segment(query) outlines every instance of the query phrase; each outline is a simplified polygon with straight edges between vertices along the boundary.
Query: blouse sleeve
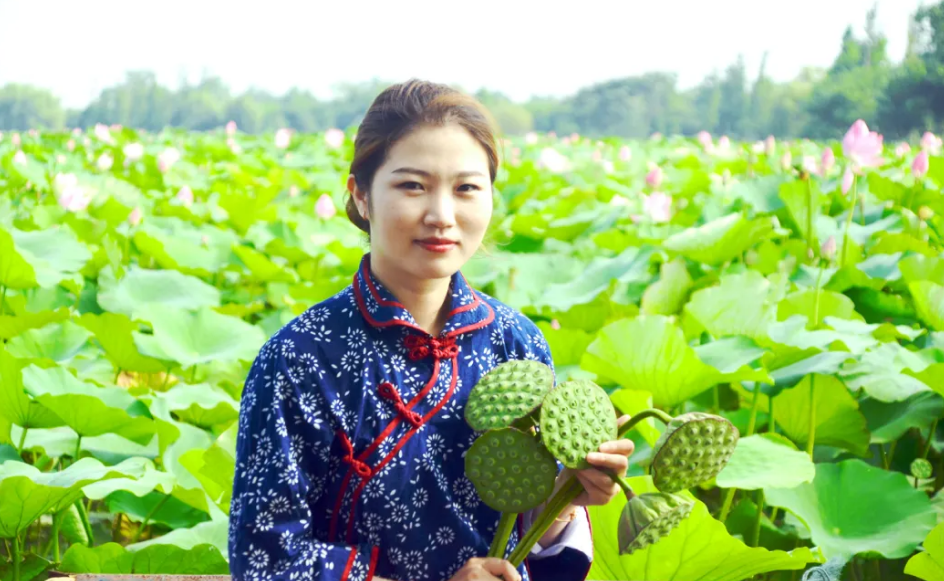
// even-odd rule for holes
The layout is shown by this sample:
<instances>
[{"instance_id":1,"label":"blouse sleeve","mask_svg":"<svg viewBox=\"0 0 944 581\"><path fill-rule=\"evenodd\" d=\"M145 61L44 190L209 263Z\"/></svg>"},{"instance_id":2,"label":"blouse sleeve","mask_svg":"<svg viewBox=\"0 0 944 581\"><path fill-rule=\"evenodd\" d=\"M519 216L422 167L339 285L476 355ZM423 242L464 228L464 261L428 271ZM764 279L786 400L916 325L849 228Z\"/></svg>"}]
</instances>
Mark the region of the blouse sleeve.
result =
<instances>
[{"instance_id":1,"label":"blouse sleeve","mask_svg":"<svg viewBox=\"0 0 944 581\"><path fill-rule=\"evenodd\" d=\"M577 518L566 526L558 538L556 543L547 547L541 547L539 543L535 544L527 558L532 581L550 581L558 579L586 580L593 558L592 528L590 524L588 512L584 509L577 511ZM529 320L532 335L529 348L532 357L549 366L557 378L551 352L543 333ZM532 525L533 510L522 515L522 525L525 531ZM558 462L559 469L564 467Z\"/></svg>"},{"instance_id":2,"label":"blouse sleeve","mask_svg":"<svg viewBox=\"0 0 944 581\"><path fill-rule=\"evenodd\" d=\"M229 540L230 569L234 581L355 581L371 581L377 551L372 546L322 542L314 536L312 507L322 495L327 473L327 458L333 439L327 406L315 379L306 375L305 366L288 362L297 358L292 342L273 338L262 349L253 363L246 381L241 399L236 450L236 468L230 513Z\"/></svg>"}]
</instances>

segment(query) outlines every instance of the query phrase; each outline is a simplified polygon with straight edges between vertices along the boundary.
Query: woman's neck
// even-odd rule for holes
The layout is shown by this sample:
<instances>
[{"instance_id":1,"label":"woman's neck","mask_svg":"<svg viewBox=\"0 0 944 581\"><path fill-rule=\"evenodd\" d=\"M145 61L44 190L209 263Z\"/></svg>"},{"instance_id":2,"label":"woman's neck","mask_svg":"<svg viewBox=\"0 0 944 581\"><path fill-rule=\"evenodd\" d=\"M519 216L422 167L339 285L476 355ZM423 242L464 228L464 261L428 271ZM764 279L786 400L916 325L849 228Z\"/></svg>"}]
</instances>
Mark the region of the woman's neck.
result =
<instances>
[{"instance_id":1,"label":"woman's neck","mask_svg":"<svg viewBox=\"0 0 944 581\"><path fill-rule=\"evenodd\" d=\"M451 305L451 301L448 296L451 278L419 280L395 269L388 269L382 261L375 261L372 255L370 265L371 272L387 290L391 292L413 317L417 325L431 335L438 336L446 324Z\"/></svg>"}]
</instances>

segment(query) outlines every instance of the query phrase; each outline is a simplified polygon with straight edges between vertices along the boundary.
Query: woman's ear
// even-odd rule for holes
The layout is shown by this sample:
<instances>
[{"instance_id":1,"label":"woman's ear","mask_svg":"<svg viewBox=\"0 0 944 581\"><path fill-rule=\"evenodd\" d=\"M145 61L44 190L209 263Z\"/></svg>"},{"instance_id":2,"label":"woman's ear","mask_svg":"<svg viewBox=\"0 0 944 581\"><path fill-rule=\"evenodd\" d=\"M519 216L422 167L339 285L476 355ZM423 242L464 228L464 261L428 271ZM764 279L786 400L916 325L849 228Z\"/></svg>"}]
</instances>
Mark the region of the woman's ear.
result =
<instances>
[{"instance_id":1,"label":"woman's ear","mask_svg":"<svg viewBox=\"0 0 944 581\"><path fill-rule=\"evenodd\" d=\"M367 192L360 189L356 182L355 175L349 174L347 181L347 189L354 201L360 215L364 220L369 220L369 204L367 198Z\"/></svg>"}]
</instances>

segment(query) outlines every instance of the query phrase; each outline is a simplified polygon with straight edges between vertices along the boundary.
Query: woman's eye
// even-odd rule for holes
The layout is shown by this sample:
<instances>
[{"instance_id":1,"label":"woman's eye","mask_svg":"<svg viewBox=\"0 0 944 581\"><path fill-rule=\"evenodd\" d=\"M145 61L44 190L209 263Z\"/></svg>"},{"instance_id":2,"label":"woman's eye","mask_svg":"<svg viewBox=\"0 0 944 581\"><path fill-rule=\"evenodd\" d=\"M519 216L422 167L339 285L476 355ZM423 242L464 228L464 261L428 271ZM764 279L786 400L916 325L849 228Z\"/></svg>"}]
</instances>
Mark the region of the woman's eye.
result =
<instances>
[{"instance_id":1,"label":"woman's eye","mask_svg":"<svg viewBox=\"0 0 944 581\"><path fill-rule=\"evenodd\" d=\"M405 182L399 185L400 189L413 190L422 189L422 184L415 182Z\"/></svg>"},{"instance_id":2,"label":"woman's eye","mask_svg":"<svg viewBox=\"0 0 944 581\"><path fill-rule=\"evenodd\" d=\"M459 189L460 191L468 193L472 193L482 189L478 185L474 184L463 184Z\"/></svg>"}]
</instances>

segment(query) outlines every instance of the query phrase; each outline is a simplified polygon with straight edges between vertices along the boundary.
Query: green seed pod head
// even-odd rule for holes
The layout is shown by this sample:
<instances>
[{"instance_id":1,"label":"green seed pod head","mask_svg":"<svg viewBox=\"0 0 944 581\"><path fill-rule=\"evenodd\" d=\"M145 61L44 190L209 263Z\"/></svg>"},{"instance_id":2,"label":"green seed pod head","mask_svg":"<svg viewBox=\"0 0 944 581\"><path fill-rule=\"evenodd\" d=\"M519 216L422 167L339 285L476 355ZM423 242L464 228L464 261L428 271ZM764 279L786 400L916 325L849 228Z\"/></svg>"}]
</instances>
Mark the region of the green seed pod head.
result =
<instances>
[{"instance_id":1,"label":"green seed pod head","mask_svg":"<svg viewBox=\"0 0 944 581\"><path fill-rule=\"evenodd\" d=\"M551 453L567 467L578 470L586 469L591 466L586 460L586 455L591 452L596 452L602 443L617 439L618 429L615 409L606 392L593 382L585 380L573 380L561 384L547 395L541 407L540 426L543 442Z\"/></svg>"},{"instance_id":2,"label":"green seed pod head","mask_svg":"<svg viewBox=\"0 0 944 581\"><path fill-rule=\"evenodd\" d=\"M922 458L918 458L911 463L910 468L911 475L915 478L922 479L927 479L931 477L933 473L933 465L927 460Z\"/></svg>"},{"instance_id":3,"label":"green seed pod head","mask_svg":"<svg viewBox=\"0 0 944 581\"><path fill-rule=\"evenodd\" d=\"M482 431L510 427L512 423L526 416L539 406L554 384L553 373L548 365L534 360L513 360L501 364L490 371L476 384L470 393L465 409L465 420L475 431Z\"/></svg>"},{"instance_id":4,"label":"green seed pod head","mask_svg":"<svg viewBox=\"0 0 944 581\"><path fill-rule=\"evenodd\" d=\"M652 464L652 475L655 486L662 492L676 493L708 481L715 477L725 466L736 446L739 436L737 428L728 420L720 416L697 412L692 412L677 417L672 420L655 445Z\"/></svg>"},{"instance_id":5,"label":"green seed pod head","mask_svg":"<svg viewBox=\"0 0 944 581\"><path fill-rule=\"evenodd\" d=\"M622 511L618 527L618 541L621 555L625 555L652 545L669 534L683 520L688 517L694 506L694 502L677 494L665 493L644 493L634 497L627 503Z\"/></svg>"},{"instance_id":6,"label":"green seed pod head","mask_svg":"<svg viewBox=\"0 0 944 581\"><path fill-rule=\"evenodd\" d=\"M533 509L549 498L555 485L558 469L555 459L535 437L512 428L505 428L488 431L478 437L468 451L465 458L465 473L486 505L498 511L520 513Z\"/></svg>"}]
</instances>

